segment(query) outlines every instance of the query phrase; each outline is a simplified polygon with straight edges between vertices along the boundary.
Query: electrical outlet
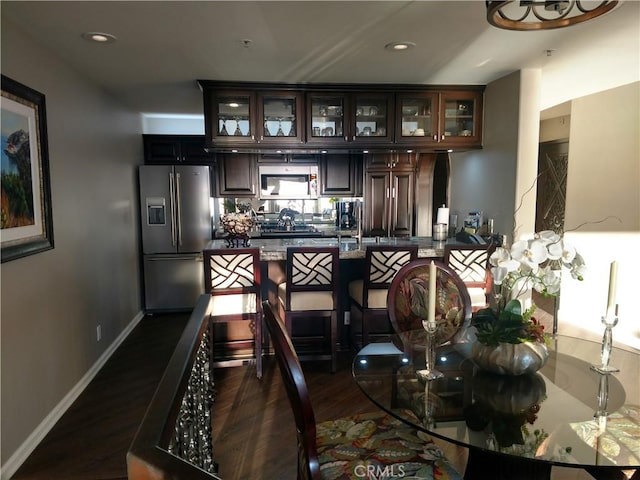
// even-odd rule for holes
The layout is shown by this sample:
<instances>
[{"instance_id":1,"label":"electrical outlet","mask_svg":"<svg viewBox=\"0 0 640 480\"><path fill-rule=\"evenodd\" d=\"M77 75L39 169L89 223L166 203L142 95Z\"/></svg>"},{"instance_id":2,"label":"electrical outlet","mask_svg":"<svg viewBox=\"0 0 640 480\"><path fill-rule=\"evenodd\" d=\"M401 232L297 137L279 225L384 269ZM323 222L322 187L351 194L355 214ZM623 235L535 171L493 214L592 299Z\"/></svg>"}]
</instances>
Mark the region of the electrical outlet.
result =
<instances>
[{"instance_id":1,"label":"electrical outlet","mask_svg":"<svg viewBox=\"0 0 640 480\"><path fill-rule=\"evenodd\" d=\"M350 325L350 312L344 312L344 325Z\"/></svg>"},{"instance_id":2,"label":"electrical outlet","mask_svg":"<svg viewBox=\"0 0 640 480\"><path fill-rule=\"evenodd\" d=\"M98 342L100 342L102 337L101 326L102 325L97 325L96 330L96 338Z\"/></svg>"}]
</instances>

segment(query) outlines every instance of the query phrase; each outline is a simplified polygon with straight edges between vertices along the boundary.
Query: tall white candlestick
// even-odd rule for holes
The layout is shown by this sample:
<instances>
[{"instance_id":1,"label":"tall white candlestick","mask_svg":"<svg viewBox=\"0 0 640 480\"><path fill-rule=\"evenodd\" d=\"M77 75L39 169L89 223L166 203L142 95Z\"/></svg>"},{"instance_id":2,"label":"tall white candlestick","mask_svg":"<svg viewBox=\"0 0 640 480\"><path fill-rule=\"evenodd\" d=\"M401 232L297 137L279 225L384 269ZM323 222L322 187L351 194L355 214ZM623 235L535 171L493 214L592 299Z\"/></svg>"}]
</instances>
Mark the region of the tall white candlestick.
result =
<instances>
[{"instance_id":1,"label":"tall white candlestick","mask_svg":"<svg viewBox=\"0 0 640 480\"><path fill-rule=\"evenodd\" d=\"M615 314L616 300L617 276L617 261L612 261L610 268L610 273L608 295L607 308L606 313L607 317L613 316Z\"/></svg>"},{"instance_id":2,"label":"tall white candlestick","mask_svg":"<svg viewBox=\"0 0 640 480\"><path fill-rule=\"evenodd\" d=\"M428 322L435 322L435 314L436 292L436 268L435 264L432 260L429 266L429 280L428 303Z\"/></svg>"}]
</instances>

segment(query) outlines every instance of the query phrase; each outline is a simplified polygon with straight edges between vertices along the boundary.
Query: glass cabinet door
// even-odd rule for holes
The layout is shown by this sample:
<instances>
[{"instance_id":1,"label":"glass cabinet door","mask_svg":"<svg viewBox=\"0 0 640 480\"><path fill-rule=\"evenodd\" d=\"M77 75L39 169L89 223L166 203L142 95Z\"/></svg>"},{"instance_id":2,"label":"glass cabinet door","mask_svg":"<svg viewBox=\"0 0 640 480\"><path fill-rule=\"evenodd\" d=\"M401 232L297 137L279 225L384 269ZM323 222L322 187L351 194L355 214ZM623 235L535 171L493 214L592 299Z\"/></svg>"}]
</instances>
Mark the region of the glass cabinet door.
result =
<instances>
[{"instance_id":1,"label":"glass cabinet door","mask_svg":"<svg viewBox=\"0 0 640 480\"><path fill-rule=\"evenodd\" d=\"M354 123L352 127L352 140L365 143L388 142L393 138L393 124L391 121L393 113L393 108L392 95L371 93L373 94L358 94L354 95L352 112Z\"/></svg>"},{"instance_id":2,"label":"glass cabinet door","mask_svg":"<svg viewBox=\"0 0 640 480\"><path fill-rule=\"evenodd\" d=\"M441 124L439 141L454 144L479 143L480 139L481 125L481 107L482 95L475 92L443 92L441 95Z\"/></svg>"},{"instance_id":3,"label":"glass cabinet door","mask_svg":"<svg viewBox=\"0 0 640 480\"><path fill-rule=\"evenodd\" d=\"M398 94L397 107L396 141L399 143L408 143L415 144L432 143L437 140L437 121L438 117L437 112L438 105L437 100L437 94L433 93Z\"/></svg>"},{"instance_id":4,"label":"glass cabinet door","mask_svg":"<svg viewBox=\"0 0 640 480\"><path fill-rule=\"evenodd\" d=\"M254 142L255 138L253 122L253 94L246 92L216 92L213 106L214 112L214 118L217 124L216 130L214 134L214 140L221 142L236 143L245 141Z\"/></svg>"},{"instance_id":5,"label":"glass cabinet door","mask_svg":"<svg viewBox=\"0 0 640 480\"><path fill-rule=\"evenodd\" d=\"M261 93L258 98L258 117L262 119L257 126L260 142L265 143L299 143L303 140L302 131L302 124L300 117L302 110L302 94L295 92L289 93L271 92L269 93Z\"/></svg>"},{"instance_id":6,"label":"glass cabinet door","mask_svg":"<svg viewBox=\"0 0 640 480\"><path fill-rule=\"evenodd\" d=\"M330 94L312 93L308 96L307 109L308 120L307 125L307 142L312 143L344 143L346 139L345 124L344 120L345 116L346 102L345 96L340 94Z\"/></svg>"}]
</instances>

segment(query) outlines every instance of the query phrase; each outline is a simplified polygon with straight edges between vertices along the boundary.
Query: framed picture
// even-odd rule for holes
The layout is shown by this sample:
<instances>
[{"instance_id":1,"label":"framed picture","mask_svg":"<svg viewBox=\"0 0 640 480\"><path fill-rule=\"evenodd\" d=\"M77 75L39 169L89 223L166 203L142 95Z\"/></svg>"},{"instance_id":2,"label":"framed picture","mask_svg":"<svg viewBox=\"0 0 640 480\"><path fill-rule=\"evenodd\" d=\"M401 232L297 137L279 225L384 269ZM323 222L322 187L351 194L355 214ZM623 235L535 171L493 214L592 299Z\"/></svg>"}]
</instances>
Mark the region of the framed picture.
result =
<instances>
[{"instance_id":1,"label":"framed picture","mask_svg":"<svg viewBox=\"0 0 640 480\"><path fill-rule=\"evenodd\" d=\"M1 182L0 223L1 261L5 262L54 248L53 233L45 103L44 95L3 75L1 75L1 109L0 116L1 140L0 157L1 161L0 176Z\"/></svg>"}]
</instances>

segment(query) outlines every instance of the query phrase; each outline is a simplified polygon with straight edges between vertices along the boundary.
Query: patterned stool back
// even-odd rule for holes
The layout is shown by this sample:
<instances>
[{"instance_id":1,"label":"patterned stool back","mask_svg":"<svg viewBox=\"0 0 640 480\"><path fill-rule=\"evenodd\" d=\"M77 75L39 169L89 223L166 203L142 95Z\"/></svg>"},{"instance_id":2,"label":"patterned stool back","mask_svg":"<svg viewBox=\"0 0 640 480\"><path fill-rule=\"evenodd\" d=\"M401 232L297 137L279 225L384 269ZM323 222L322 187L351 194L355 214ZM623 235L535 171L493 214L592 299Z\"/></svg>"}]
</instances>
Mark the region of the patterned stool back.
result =
<instances>
[{"instance_id":1,"label":"patterned stool back","mask_svg":"<svg viewBox=\"0 0 640 480\"><path fill-rule=\"evenodd\" d=\"M205 292L213 295L220 294L231 294L253 292L259 291L260 279L259 256L259 250L254 248L246 249L219 249L205 250L204 255L205 283Z\"/></svg>"},{"instance_id":2,"label":"patterned stool back","mask_svg":"<svg viewBox=\"0 0 640 480\"><path fill-rule=\"evenodd\" d=\"M483 245L447 245L445 248L445 264L452 268L467 286L479 287L483 287L487 284L489 259L495 248L494 244L487 244Z\"/></svg>"},{"instance_id":3,"label":"patterned stool back","mask_svg":"<svg viewBox=\"0 0 640 480\"><path fill-rule=\"evenodd\" d=\"M334 282L337 278L337 270L338 248L311 248L301 247L288 249L288 257L287 268L290 269L290 275L287 275L289 288L296 290L332 290Z\"/></svg>"},{"instance_id":4,"label":"patterned stool back","mask_svg":"<svg viewBox=\"0 0 640 480\"><path fill-rule=\"evenodd\" d=\"M367 264L369 267L368 288L388 288L396 274L404 265L417 258L417 245L415 246L368 246L366 252Z\"/></svg>"}]
</instances>

